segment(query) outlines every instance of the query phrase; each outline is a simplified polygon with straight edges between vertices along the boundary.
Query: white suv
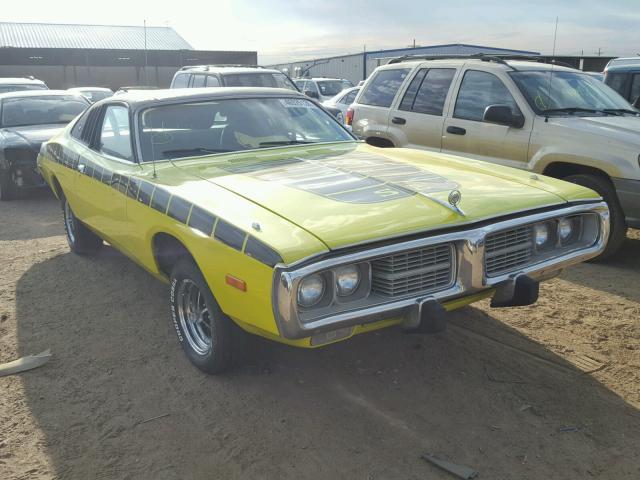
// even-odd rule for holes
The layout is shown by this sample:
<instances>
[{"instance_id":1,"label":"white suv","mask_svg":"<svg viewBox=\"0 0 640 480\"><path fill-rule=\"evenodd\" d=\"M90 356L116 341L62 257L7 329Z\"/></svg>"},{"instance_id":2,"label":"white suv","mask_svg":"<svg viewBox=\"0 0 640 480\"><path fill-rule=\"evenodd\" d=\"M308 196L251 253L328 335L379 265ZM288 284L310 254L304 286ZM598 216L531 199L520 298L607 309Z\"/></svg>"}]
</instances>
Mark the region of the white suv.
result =
<instances>
[{"instance_id":1,"label":"white suv","mask_svg":"<svg viewBox=\"0 0 640 480\"><path fill-rule=\"evenodd\" d=\"M613 253L623 242L627 227L640 228L640 113L610 87L578 70L538 62L479 55L480 56L420 59L400 58L375 70L347 112L346 121L356 135L378 147L410 147L450 153L532 171L577 183L597 191L608 204L611 212L611 235L603 258Z\"/></svg>"}]
</instances>

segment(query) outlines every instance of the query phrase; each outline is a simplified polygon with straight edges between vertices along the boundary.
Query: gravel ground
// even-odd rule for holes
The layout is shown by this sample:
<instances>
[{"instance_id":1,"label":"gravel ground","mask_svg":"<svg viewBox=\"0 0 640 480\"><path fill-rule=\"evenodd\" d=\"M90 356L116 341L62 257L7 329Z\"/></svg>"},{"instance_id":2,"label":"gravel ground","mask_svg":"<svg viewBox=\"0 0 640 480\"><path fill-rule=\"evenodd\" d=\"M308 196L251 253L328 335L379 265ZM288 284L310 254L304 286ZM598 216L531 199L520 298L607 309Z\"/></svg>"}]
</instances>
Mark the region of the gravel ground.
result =
<instances>
[{"instance_id":1,"label":"gravel ground","mask_svg":"<svg viewBox=\"0 0 640 480\"><path fill-rule=\"evenodd\" d=\"M0 363L51 348L52 360L43 368L0 379L0 479L238 479L453 479L420 458L426 452L479 469L481 479L639 479L640 470L640 231L632 231L620 255L605 264L583 264L544 284L537 306L494 310L484 302L451 314L448 332L431 336L405 335L395 329L365 335L320 350L304 351L252 338L245 363L228 375L210 378L191 366L181 351L170 324L166 287L113 249L105 248L97 257L83 258L70 254L63 235L59 205L46 193L0 206Z\"/></svg>"}]
</instances>

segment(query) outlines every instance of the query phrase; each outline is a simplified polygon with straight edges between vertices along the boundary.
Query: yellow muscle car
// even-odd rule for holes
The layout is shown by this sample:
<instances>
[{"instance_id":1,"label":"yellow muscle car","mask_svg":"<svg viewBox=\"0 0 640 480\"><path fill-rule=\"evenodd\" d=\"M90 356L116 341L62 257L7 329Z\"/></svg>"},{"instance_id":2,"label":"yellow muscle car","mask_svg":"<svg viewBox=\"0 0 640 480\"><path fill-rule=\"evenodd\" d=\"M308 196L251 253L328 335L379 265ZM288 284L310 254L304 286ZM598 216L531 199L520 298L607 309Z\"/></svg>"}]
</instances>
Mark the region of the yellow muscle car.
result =
<instances>
[{"instance_id":1,"label":"yellow muscle car","mask_svg":"<svg viewBox=\"0 0 640 480\"><path fill-rule=\"evenodd\" d=\"M106 241L169 285L169 301L176 334L191 362L208 373L222 372L232 364L236 336L244 331L299 347L319 347L363 332L398 324L409 332L435 332L444 329L447 311L490 296L494 307L527 305L537 301L539 281L553 277L563 268L598 255L605 248L609 226L609 210L596 193L580 186L508 168L448 155L403 149L380 149L358 141L316 102L290 90L249 88L220 88L131 92L96 103L59 135L42 146L38 161L41 172L63 206L65 227L71 251L90 255Z\"/></svg>"}]
</instances>

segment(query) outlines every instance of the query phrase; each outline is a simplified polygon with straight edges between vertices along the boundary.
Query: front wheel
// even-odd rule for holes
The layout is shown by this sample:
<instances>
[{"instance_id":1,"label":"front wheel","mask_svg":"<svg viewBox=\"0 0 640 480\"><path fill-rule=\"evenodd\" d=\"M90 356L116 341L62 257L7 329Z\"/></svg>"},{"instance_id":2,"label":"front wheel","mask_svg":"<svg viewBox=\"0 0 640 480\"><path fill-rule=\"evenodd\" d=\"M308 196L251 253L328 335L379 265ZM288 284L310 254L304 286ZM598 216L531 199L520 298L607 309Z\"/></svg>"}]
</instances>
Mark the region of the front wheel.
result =
<instances>
[{"instance_id":1,"label":"front wheel","mask_svg":"<svg viewBox=\"0 0 640 480\"><path fill-rule=\"evenodd\" d=\"M70 248L75 254L86 255L94 253L101 247L103 243L102 239L86 227L74 214L65 196L62 196L62 204L64 224L66 236Z\"/></svg>"},{"instance_id":2,"label":"front wheel","mask_svg":"<svg viewBox=\"0 0 640 480\"><path fill-rule=\"evenodd\" d=\"M0 200L4 201L13 200L17 198L18 188L10 171L0 171Z\"/></svg>"},{"instance_id":3,"label":"front wheel","mask_svg":"<svg viewBox=\"0 0 640 480\"><path fill-rule=\"evenodd\" d=\"M233 337L239 334L231 319L224 314L216 301L198 267L189 259L183 259L176 264L171 273L170 282L170 305L173 324L179 341L185 353L191 362L202 371L211 374L219 374L229 369L232 365L235 342Z\"/></svg>"},{"instance_id":4,"label":"front wheel","mask_svg":"<svg viewBox=\"0 0 640 480\"><path fill-rule=\"evenodd\" d=\"M615 254L617 250L621 247L626 237L627 227L624 214L616 193L614 187L608 179L594 175L584 174L577 174L566 177L563 180L589 188L597 192L607 204L610 212L610 233L606 248L595 260L604 260Z\"/></svg>"}]
</instances>

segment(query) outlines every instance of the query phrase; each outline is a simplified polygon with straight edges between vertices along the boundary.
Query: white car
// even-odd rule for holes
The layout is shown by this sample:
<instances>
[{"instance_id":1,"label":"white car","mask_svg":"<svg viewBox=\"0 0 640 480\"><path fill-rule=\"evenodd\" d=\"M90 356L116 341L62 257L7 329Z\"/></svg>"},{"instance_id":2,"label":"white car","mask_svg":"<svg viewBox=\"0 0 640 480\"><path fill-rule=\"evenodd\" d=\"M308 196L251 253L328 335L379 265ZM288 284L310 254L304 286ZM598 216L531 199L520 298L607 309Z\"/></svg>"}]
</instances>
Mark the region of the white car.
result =
<instances>
[{"instance_id":1,"label":"white car","mask_svg":"<svg viewBox=\"0 0 640 480\"><path fill-rule=\"evenodd\" d=\"M72 92L77 93L83 96L92 103L94 103L105 98L111 97L114 93L111 89L102 87L74 87L67 90Z\"/></svg>"},{"instance_id":2,"label":"white car","mask_svg":"<svg viewBox=\"0 0 640 480\"><path fill-rule=\"evenodd\" d=\"M296 85L301 92L310 97L322 102L332 99L333 97L347 88L353 87L353 85L348 79L328 78L320 77L322 78L298 78L293 80Z\"/></svg>"},{"instance_id":3,"label":"white car","mask_svg":"<svg viewBox=\"0 0 640 480\"><path fill-rule=\"evenodd\" d=\"M322 102L323 106L339 110L340 111L336 115L337 120L341 123L344 123L344 121L348 107L353 103L361 87L358 86L345 89L330 99Z\"/></svg>"}]
</instances>

